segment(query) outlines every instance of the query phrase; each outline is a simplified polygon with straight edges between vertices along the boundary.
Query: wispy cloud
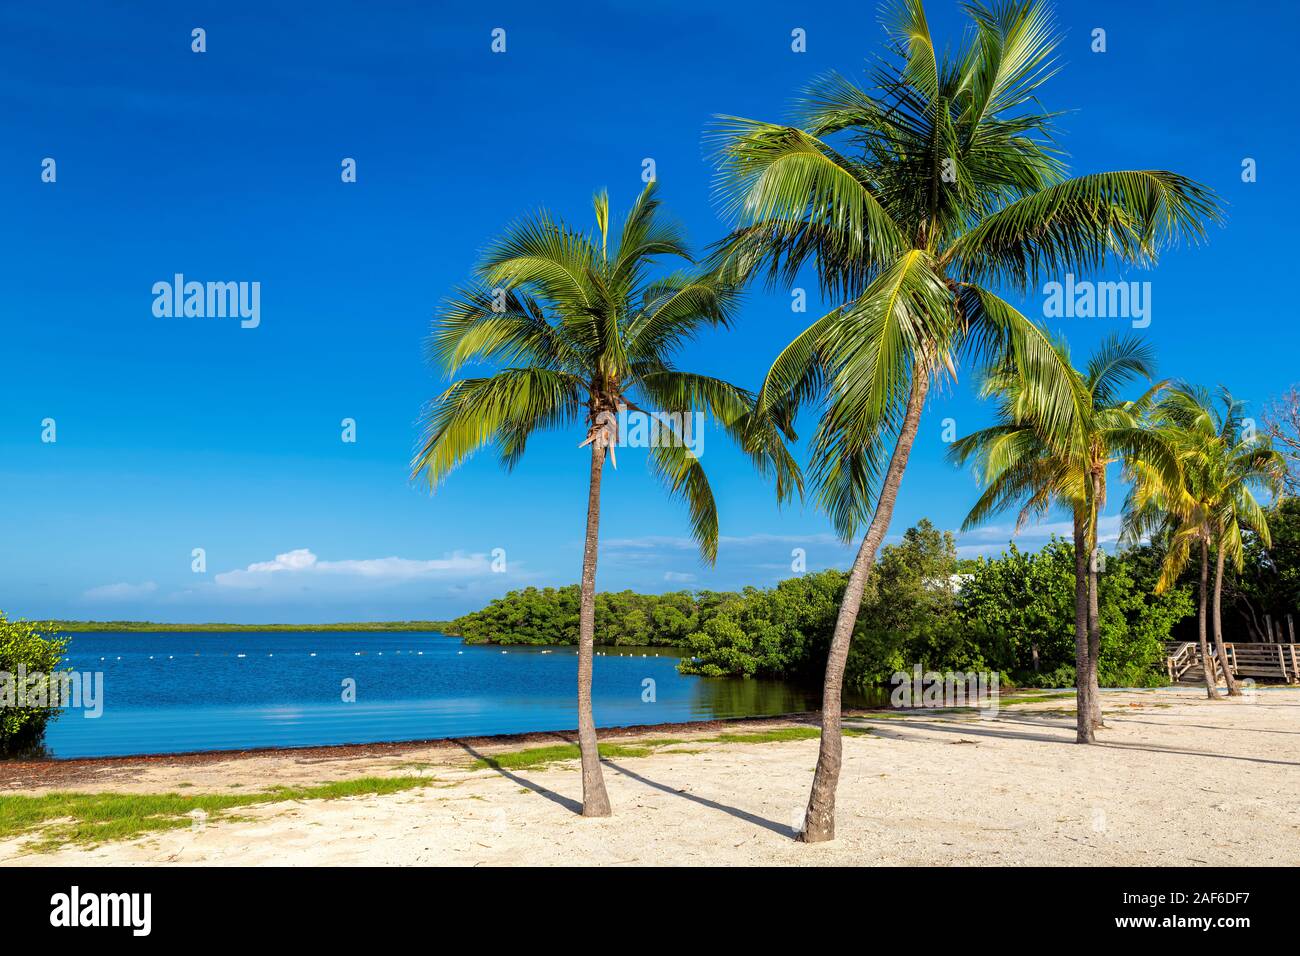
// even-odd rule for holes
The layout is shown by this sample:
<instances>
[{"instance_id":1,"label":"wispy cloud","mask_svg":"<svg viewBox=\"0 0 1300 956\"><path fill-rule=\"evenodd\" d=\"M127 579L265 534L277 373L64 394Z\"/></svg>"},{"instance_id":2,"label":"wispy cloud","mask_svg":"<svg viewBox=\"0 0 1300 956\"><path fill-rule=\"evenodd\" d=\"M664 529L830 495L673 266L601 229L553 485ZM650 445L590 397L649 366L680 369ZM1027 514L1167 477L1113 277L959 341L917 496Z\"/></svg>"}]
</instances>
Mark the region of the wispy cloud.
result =
<instances>
[{"instance_id":1,"label":"wispy cloud","mask_svg":"<svg viewBox=\"0 0 1300 956\"><path fill-rule=\"evenodd\" d=\"M84 592L83 598L94 601L99 600L105 601L126 600L141 598L150 595L158 590L158 585L152 581L147 581L137 584L124 582L94 587Z\"/></svg>"},{"instance_id":2,"label":"wispy cloud","mask_svg":"<svg viewBox=\"0 0 1300 956\"><path fill-rule=\"evenodd\" d=\"M958 554L963 557L990 556L1002 553L1013 540L1022 549L1034 550L1046 543L1053 536L1069 541L1073 540L1073 525L1071 521L1051 521L1027 525L1019 530L1013 525L992 525L957 534ZM1098 520L1098 543L1104 545L1119 542L1122 520L1121 514L1101 515Z\"/></svg>"},{"instance_id":3,"label":"wispy cloud","mask_svg":"<svg viewBox=\"0 0 1300 956\"><path fill-rule=\"evenodd\" d=\"M301 585L313 580L372 585L392 584L420 580L461 580L491 573L491 563L488 555L480 553L469 554L457 551L440 558L423 560L392 557L367 559L321 560L309 549L302 548L276 555L272 561L255 562L244 568L216 574L213 579L220 588L261 588L283 584Z\"/></svg>"}]
</instances>

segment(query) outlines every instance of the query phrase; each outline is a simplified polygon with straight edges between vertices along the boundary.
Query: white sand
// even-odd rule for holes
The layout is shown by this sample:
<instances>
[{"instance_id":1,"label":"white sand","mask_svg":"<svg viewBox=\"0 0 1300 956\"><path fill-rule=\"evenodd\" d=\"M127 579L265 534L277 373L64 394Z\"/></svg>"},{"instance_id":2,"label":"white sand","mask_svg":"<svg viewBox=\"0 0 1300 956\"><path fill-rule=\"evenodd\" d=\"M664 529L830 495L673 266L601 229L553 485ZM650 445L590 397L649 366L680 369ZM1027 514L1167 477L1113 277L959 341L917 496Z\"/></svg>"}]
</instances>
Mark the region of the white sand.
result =
<instances>
[{"instance_id":1,"label":"white sand","mask_svg":"<svg viewBox=\"0 0 1300 956\"><path fill-rule=\"evenodd\" d=\"M641 758L613 760L605 772L615 817L588 821L573 812L582 790L575 762L510 773L468 769L464 752L431 751L432 766L411 770L419 755L341 762L276 755L189 767L150 768L111 789L161 791L189 781L197 789L223 790L232 781L252 781L248 786L333 780L370 773L426 773L437 781L428 787L390 795L268 805L235 811L246 819L159 833L128 843L36 854L22 852L21 839L0 843L2 865L238 864L343 865L395 864L944 865L1300 864L1300 689L1262 689L1253 700L1211 702L1194 689L1106 693L1107 728L1095 748L1073 744L1073 716L1052 710L1074 702L1008 707L994 720L952 713L858 720L876 735L845 738L845 765L839 789L838 840L813 847L792 840L792 826L801 819L818 742L684 744ZM79 789L109 789L95 781Z\"/></svg>"}]
</instances>

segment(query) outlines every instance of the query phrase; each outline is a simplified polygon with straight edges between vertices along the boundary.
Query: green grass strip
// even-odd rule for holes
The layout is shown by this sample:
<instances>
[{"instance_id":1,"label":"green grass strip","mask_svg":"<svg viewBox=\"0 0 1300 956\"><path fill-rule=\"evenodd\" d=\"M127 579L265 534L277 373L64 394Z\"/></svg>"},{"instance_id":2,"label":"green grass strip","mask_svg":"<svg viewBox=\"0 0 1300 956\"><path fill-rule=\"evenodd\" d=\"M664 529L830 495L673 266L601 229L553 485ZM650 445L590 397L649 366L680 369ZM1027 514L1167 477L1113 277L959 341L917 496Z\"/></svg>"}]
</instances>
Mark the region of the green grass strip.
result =
<instances>
[{"instance_id":1,"label":"green grass strip","mask_svg":"<svg viewBox=\"0 0 1300 956\"><path fill-rule=\"evenodd\" d=\"M236 794L134 794L53 792L40 796L0 796L0 840L39 830L40 839L26 848L38 850L49 850L65 844L91 845L109 841L132 839L147 833L192 826L194 811L203 811L210 819L234 808L291 801L393 793L434 783L430 777L403 776L399 777L368 777L304 787L276 787L265 791Z\"/></svg>"}]
</instances>

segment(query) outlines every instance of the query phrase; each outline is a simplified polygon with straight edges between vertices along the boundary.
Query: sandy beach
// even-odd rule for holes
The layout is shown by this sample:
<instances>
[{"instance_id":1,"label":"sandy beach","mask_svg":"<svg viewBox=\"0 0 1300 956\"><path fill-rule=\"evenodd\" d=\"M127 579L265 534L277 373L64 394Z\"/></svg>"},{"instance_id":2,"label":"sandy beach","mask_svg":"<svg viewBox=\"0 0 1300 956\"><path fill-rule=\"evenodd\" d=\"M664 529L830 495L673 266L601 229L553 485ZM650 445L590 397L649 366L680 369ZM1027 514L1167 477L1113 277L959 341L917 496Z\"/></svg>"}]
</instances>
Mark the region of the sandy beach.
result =
<instances>
[{"instance_id":1,"label":"sandy beach","mask_svg":"<svg viewBox=\"0 0 1300 956\"><path fill-rule=\"evenodd\" d=\"M1195 688L1105 692L1107 727L1095 748L1074 745L1071 697L1005 707L992 719L953 711L859 716L846 724L870 732L846 737L836 841L811 847L791 839L803 809L817 753L816 739L755 743L716 741L717 726L672 731L672 744L657 744L648 756L610 759L605 772L615 817L590 821L576 815L581 789L576 760L519 771L472 767L476 757L569 739L569 735L537 735L536 741L437 744L177 759L90 761L49 765L45 774L0 767L1 792L35 794L54 789L90 792L222 792L380 776L420 774L429 785L389 795L272 803L127 842L30 853L23 838L0 842L0 865L176 865L754 865L1300 865L1300 805L1296 800L1300 752L1300 688L1265 688L1246 700L1210 702ZM620 745L665 738L664 730L601 736ZM755 720L727 726L732 733L798 725L793 721Z\"/></svg>"}]
</instances>

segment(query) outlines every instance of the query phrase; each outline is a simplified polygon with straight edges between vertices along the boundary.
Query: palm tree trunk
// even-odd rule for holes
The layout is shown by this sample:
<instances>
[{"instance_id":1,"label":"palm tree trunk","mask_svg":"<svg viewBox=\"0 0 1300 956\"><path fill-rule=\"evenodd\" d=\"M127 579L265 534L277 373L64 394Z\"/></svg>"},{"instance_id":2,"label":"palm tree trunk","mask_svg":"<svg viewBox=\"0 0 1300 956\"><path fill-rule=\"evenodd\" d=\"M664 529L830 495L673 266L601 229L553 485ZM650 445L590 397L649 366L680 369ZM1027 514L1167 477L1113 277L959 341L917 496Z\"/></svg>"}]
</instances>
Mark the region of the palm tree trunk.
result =
<instances>
[{"instance_id":1,"label":"palm tree trunk","mask_svg":"<svg viewBox=\"0 0 1300 956\"><path fill-rule=\"evenodd\" d=\"M1095 729L1105 727L1101 711L1099 681L1100 628L1098 604L1098 579L1093 556L1095 549L1088 556L1089 579L1088 636L1088 675L1090 711L1090 718Z\"/></svg>"},{"instance_id":2,"label":"palm tree trunk","mask_svg":"<svg viewBox=\"0 0 1300 956\"><path fill-rule=\"evenodd\" d=\"M594 653L595 581L597 560L600 507L600 491L605 449L601 440L591 442L591 458L588 507L580 597L578 661L578 719L583 791L582 814L585 818L610 816L612 812L601 769L591 696Z\"/></svg>"},{"instance_id":3,"label":"palm tree trunk","mask_svg":"<svg viewBox=\"0 0 1300 956\"><path fill-rule=\"evenodd\" d=\"M842 760L841 696L844 671L852 634L874 560L891 520L903 474L916 436L930 382L926 370L919 368L914 373L912 389L903 421L870 525L852 566L838 615L829 650L824 681L820 749L803 828L799 837L804 843L824 842L834 838L836 792Z\"/></svg>"},{"instance_id":4,"label":"palm tree trunk","mask_svg":"<svg viewBox=\"0 0 1300 956\"><path fill-rule=\"evenodd\" d=\"M1104 727L1100 703L1099 678L1100 629L1098 579L1096 568L1097 534L1100 504L1100 476L1093 474L1092 526L1087 566L1089 582L1088 653L1088 673L1090 704L1090 716L1094 728Z\"/></svg>"},{"instance_id":5,"label":"palm tree trunk","mask_svg":"<svg viewBox=\"0 0 1300 956\"><path fill-rule=\"evenodd\" d=\"M1201 559L1198 610L1199 647L1203 666L1204 679L1207 696L1211 699L1219 699L1212 660L1208 652L1207 635L1208 560L1208 540L1201 538Z\"/></svg>"},{"instance_id":6,"label":"palm tree trunk","mask_svg":"<svg viewBox=\"0 0 1300 956\"><path fill-rule=\"evenodd\" d=\"M1225 559L1221 540L1217 552L1213 599L1213 633L1216 652L1225 677L1229 697L1242 696L1242 693L1238 687L1227 657L1223 638L1221 614L1221 596Z\"/></svg>"},{"instance_id":7,"label":"palm tree trunk","mask_svg":"<svg viewBox=\"0 0 1300 956\"><path fill-rule=\"evenodd\" d=\"M1076 742L1083 744L1095 743L1092 696L1092 682L1090 678L1090 601L1089 588L1091 556L1088 552L1088 537L1085 516L1081 506L1075 506L1073 536L1074 542L1075 576L1076 706Z\"/></svg>"}]
</instances>

